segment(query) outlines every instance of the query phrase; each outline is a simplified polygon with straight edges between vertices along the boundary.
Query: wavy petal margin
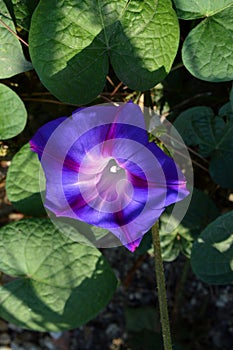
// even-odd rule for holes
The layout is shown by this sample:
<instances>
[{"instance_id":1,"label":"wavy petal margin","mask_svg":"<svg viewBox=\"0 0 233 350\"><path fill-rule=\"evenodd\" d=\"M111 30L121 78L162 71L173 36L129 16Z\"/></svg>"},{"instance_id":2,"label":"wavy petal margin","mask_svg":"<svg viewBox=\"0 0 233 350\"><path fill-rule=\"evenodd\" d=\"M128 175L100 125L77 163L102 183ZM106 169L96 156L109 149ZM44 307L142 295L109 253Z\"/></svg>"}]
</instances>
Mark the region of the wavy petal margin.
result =
<instances>
[{"instance_id":1,"label":"wavy petal margin","mask_svg":"<svg viewBox=\"0 0 233 350\"><path fill-rule=\"evenodd\" d=\"M89 224L107 229L115 235L129 251L134 251L138 246L143 236L159 218L166 206L182 200L189 194L184 176L174 161L159 148L155 143L149 142L143 114L138 106L132 103L128 103L118 106L97 105L76 111L70 118L63 117L50 122L41 127L30 142L32 151L37 153L41 162L46 178L46 193L45 206L58 217L66 217L83 221Z\"/></svg>"}]
</instances>

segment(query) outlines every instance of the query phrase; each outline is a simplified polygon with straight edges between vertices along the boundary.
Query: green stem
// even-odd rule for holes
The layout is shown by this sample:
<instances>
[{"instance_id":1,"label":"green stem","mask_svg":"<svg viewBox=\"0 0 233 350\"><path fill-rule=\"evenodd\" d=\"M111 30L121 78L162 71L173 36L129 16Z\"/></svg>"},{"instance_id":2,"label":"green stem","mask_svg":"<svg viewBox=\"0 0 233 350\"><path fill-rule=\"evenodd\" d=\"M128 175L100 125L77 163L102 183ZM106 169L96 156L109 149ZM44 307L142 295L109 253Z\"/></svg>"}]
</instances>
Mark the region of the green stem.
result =
<instances>
[{"instance_id":1,"label":"green stem","mask_svg":"<svg viewBox=\"0 0 233 350\"><path fill-rule=\"evenodd\" d=\"M160 318L162 329L163 340L164 346L164 350L172 350L171 335L170 329L168 312L167 303L166 293L165 280L161 250L159 232L159 225L157 221L152 228L152 237L154 249L155 269L157 286L158 290L158 295L160 314Z\"/></svg>"}]
</instances>

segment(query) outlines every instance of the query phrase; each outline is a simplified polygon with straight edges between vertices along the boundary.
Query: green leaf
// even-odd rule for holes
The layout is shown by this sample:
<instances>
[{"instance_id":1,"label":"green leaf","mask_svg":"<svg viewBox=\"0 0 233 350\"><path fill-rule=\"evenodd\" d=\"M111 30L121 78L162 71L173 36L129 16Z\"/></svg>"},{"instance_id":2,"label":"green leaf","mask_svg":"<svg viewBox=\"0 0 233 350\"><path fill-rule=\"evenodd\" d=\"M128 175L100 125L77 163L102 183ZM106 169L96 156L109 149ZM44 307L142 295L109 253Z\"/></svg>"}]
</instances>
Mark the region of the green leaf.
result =
<instances>
[{"instance_id":1,"label":"green leaf","mask_svg":"<svg viewBox=\"0 0 233 350\"><path fill-rule=\"evenodd\" d=\"M183 138L187 145L199 145L199 153L205 157L211 156L209 172L214 181L224 188L233 188L233 182L232 172L233 162L233 141L232 137L233 129L233 112L230 103L226 103L219 111L219 116L214 116L213 111L208 107L195 107L188 109L180 114L174 123L175 126Z\"/></svg>"},{"instance_id":2,"label":"green leaf","mask_svg":"<svg viewBox=\"0 0 233 350\"><path fill-rule=\"evenodd\" d=\"M17 25L26 30L29 30L30 25L31 17L35 9L39 2L39 0L12 0L13 8L16 21Z\"/></svg>"},{"instance_id":3,"label":"green leaf","mask_svg":"<svg viewBox=\"0 0 233 350\"><path fill-rule=\"evenodd\" d=\"M13 7L12 0L3 0L3 1L5 4L10 14L10 16L15 23L14 12Z\"/></svg>"},{"instance_id":4,"label":"green leaf","mask_svg":"<svg viewBox=\"0 0 233 350\"><path fill-rule=\"evenodd\" d=\"M212 16L217 13L224 10L225 9L232 5L232 0L213 0L209 1L203 0L174 0L175 7L179 18L187 20L200 18Z\"/></svg>"},{"instance_id":5,"label":"green leaf","mask_svg":"<svg viewBox=\"0 0 233 350\"><path fill-rule=\"evenodd\" d=\"M3 84L0 84L0 139L8 139L13 137L19 134L24 128L26 124L27 118L27 112L24 105L22 101L16 93L9 88Z\"/></svg>"},{"instance_id":6,"label":"green leaf","mask_svg":"<svg viewBox=\"0 0 233 350\"><path fill-rule=\"evenodd\" d=\"M24 57L23 51L20 43L18 39L0 22L0 35L1 39L0 52L0 79L3 79L11 77L15 75L32 69L31 63L27 61ZM15 27L6 6L2 0L0 3L0 20L12 30L16 32Z\"/></svg>"},{"instance_id":7,"label":"green leaf","mask_svg":"<svg viewBox=\"0 0 233 350\"><path fill-rule=\"evenodd\" d=\"M92 233L93 231L94 236L97 241L100 239L104 238L105 237L109 234L109 230L101 228L102 227L92 226L94 225L89 225L89 228L90 226Z\"/></svg>"},{"instance_id":8,"label":"green leaf","mask_svg":"<svg viewBox=\"0 0 233 350\"><path fill-rule=\"evenodd\" d=\"M229 102L225 104L219 109L218 114L218 116L223 117L233 118L233 109L231 103L232 102Z\"/></svg>"},{"instance_id":9,"label":"green leaf","mask_svg":"<svg viewBox=\"0 0 233 350\"><path fill-rule=\"evenodd\" d=\"M233 188L233 178L232 174L233 164L233 146L232 149L227 150L222 152L216 152L211 159L209 170L210 174L214 181L222 187L225 188Z\"/></svg>"},{"instance_id":10,"label":"green leaf","mask_svg":"<svg viewBox=\"0 0 233 350\"><path fill-rule=\"evenodd\" d=\"M225 284L233 282L233 211L223 215L207 226L193 246L191 258L191 264L195 274L206 283L215 284Z\"/></svg>"},{"instance_id":11,"label":"green leaf","mask_svg":"<svg viewBox=\"0 0 233 350\"><path fill-rule=\"evenodd\" d=\"M174 125L177 129L183 138L186 144L191 145L199 145L199 153L203 156L207 156L211 155L215 151L225 151L230 149L228 148L233 148L232 131L233 133L233 118L227 118L225 121L221 112L221 116L214 116L212 109L208 107L203 107L199 106L190 108L180 114L174 123Z\"/></svg>"},{"instance_id":12,"label":"green leaf","mask_svg":"<svg viewBox=\"0 0 233 350\"><path fill-rule=\"evenodd\" d=\"M187 145L200 145L200 153L203 155L208 155L215 149L216 143L216 138L214 133L215 123L214 114L211 108L203 106L199 106L197 107L193 107L186 110L180 114L173 124L178 131Z\"/></svg>"},{"instance_id":13,"label":"green leaf","mask_svg":"<svg viewBox=\"0 0 233 350\"><path fill-rule=\"evenodd\" d=\"M233 32L233 1L214 1L212 5L209 8L209 15L207 9L202 14L207 17L193 29L188 35L184 42L182 50L182 56L185 67L189 70L191 74L200 79L213 82L229 81L233 79L233 44L232 40ZM203 1L198 1L196 6L199 6L199 2L203 3ZM225 6L221 7L221 2Z\"/></svg>"},{"instance_id":14,"label":"green leaf","mask_svg":"<svg viewBox=\"0 0 233 350\"><path fill-rule=\"evenodd\" d=\"M94 99L103 89L109 68L109 59L119 79L133 89L140 90L148 89L164 79L170 69L177 51L179 39L179 28L177 18L169 0L147 0L143 1L129 0L88 0L84 2L71 0L41 0L32 17L31 26L29 34L30 54L37 73L45 86L60 100L71 103L86 103Z\"/></svg>"},{"instance_id":15,"label":"green leaf","mask_svg":"<svg viewBox=\"0 0 233 350\"><path fill-rule=\"evenodd\" d=\"M17 278L17 279L0 287L0 315L7 320L23 328L41 331L56 331L74 328L82 325L98 314L106 305L109 301L116 288L117 281L112 270L100 252L93 247L76 243L57 230L48 219L29 219L12 223L0 229L0 253L1 257L0 268L3 272Z\"/></svg>"},{"instance_id":16,"label":"green leaf","mask_svg":"<svg viewBox=\"0 0 233 350\"><path fill-rule=\"evenodd\" d=\"M172 261L176 259L181 251L186 257L190 258L192 246L194 241L200 233L206 226L210 222L218 216L218 211L214 203L205 193L198 190L194 189L189 207L187 212L182 221L176 228L173 232L167 234L166 228L169 218L170 220L171 211L172 207L167 208L165 212L160 219L160 232L162 255L164 261ZM173 220L177 220L174 217Z\"/></svg>"},{"instance_id":17,"label":"green leaf","mask_svg":"<svg viewBox=\"0 0 233 350\"><path fill-rule=\"evenodd\" d=\"M45 188L45 182L43 177L43 173L41 167L37 154L33 153L30 149L29 144L25 144L16 154L13 158L7 174L6 185L7 196L14 206L20 211L28 215L37 216L45 215L45 211L43 205L41 197L41 193Z\"/></svg>"},{"instance_id":18,"label":"green leaf","mask_svg":"<svg viewBox=\"0 0 233 350\"><path fill-rule=\"evenodd\" d=\"M179 40L179 28L177 18L171 6L170 0L147 1L142 2L134 1L128 1L127 8L124 14L120 20L121 24L115 34L111 39L110 43L112 47L110 51L110 59L117 76L121 80L133 90L146 90L153 87L158 83L162 81L169 72L177 51ZM155 5L157 2L157 8Z\"/></svg>"}]
</instances>

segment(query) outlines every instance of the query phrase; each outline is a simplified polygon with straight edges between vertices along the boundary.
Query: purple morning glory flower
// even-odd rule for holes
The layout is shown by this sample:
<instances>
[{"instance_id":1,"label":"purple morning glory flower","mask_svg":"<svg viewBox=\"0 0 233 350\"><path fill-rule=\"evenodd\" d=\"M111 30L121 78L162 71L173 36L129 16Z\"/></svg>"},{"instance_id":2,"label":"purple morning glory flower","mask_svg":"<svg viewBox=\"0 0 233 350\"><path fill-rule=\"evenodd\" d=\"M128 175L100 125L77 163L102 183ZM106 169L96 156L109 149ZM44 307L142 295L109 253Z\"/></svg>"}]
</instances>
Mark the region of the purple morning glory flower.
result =
<instances>
[{"instance_id":1,"label":"purple morning glory flower","mask_svg":"<svg viewBox=\"0 0 233 350\"><path fill-rule=\"evenodd\" d=\"M31 149L38 154L46 177L46 193L45 206L58 217L67 217L80 220L109 230L132 252L137 248L143 236L159 218L166 206L181 200L188 195L185 178L173 160L168 156L155 144L149 142L143 115L140 108L132 102L118 106L100 105L78 110L69 118L64 117L50 122L41 127L30 142Z\"/></svg>"}]
</instances>

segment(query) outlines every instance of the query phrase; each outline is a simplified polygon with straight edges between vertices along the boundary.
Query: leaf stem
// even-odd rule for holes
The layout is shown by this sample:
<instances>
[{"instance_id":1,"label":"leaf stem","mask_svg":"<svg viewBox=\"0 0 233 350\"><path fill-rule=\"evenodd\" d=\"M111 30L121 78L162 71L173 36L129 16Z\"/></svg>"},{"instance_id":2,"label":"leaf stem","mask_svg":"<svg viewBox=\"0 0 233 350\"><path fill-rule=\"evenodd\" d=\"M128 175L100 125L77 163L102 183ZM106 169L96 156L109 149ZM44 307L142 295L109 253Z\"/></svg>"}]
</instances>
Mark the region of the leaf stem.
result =
<instances>
[{"instance_id":1,"label":"leaf stem","mask_svg":"<svg viewBox=\"0 0 233 350\"><path fill-rule=\"evenodd\" d=\"M28 47L29 46L27 42L26 42L15 32L13 32L15 31L11 29L5 22L0 19L0 24L1 24L11 33L26 46Z\"/></svg>"},{"instance_id":2,"label":"leaf stem","mask_svg":"<svg viewBox=\"0 0 233 350\"><path fill-rule=\"evenodd\" d=\"M164 350L172 350L171 336L169 320L167 304L166 292L165 281L164 271L161 250L159 232L159 225L158 220L152 228L152 238L154 250L155 268L156 279L158 291L158 295L160 314L160 318L162 329L162 333L164 346Z\"/></svg>"}]
</instances>

